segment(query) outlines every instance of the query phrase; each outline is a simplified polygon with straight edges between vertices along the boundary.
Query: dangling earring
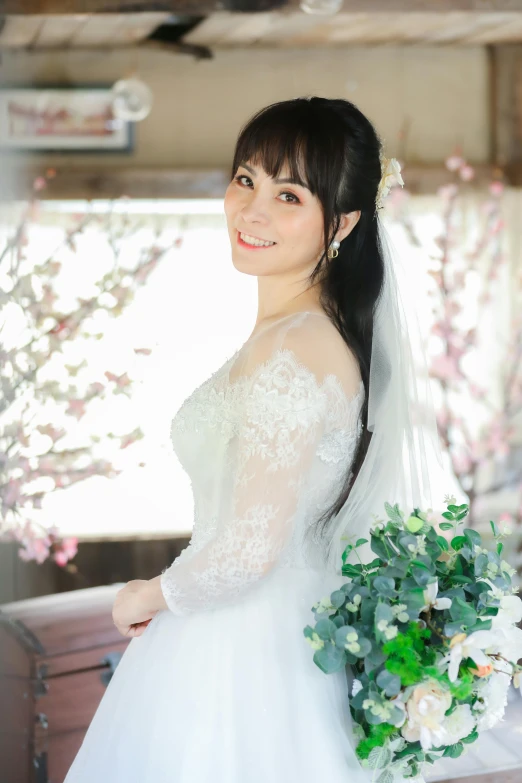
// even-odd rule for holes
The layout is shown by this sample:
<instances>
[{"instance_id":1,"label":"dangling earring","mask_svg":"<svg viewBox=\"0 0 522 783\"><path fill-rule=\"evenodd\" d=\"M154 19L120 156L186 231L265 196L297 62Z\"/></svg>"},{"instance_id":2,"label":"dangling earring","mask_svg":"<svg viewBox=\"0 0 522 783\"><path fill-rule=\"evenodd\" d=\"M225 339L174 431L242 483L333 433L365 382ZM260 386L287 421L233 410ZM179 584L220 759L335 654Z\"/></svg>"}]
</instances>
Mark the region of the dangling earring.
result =
<instances>
[{"instance_id":1,"label":"dangling earring","mask_svg":"<svg viewBox=\"0 0 522 783\"><path fill-rule=\"evenodd\" d=\"M331 244L327 254L329 259L333 259L337 257L338 255L338 249L340 246L340 242L336 240L333 240Z\"/></svg>"}]
</instances>

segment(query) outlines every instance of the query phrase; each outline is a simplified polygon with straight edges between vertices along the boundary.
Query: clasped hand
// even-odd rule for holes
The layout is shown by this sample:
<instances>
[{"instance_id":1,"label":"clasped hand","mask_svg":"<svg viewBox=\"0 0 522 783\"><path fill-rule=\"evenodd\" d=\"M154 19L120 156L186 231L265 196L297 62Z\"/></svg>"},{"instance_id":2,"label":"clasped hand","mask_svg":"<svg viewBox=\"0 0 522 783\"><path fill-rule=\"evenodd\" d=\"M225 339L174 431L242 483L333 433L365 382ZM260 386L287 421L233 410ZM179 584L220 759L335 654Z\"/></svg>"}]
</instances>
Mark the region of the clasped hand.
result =
<instances>
[{"instance_id":1,"label":"clasped hand","mask_svg":"<svg viewBox=\"0 0 522 783\"><path fill-rule=\"evenodd\" d=\"M148 607L149 589L149 582L145 580L130 580L124 587L117 592L114 602L112 612L113 622L120 633L126 637L137 637L143 634L148 625L159 610L152 611Z\"/></svg>"}]
</instances>

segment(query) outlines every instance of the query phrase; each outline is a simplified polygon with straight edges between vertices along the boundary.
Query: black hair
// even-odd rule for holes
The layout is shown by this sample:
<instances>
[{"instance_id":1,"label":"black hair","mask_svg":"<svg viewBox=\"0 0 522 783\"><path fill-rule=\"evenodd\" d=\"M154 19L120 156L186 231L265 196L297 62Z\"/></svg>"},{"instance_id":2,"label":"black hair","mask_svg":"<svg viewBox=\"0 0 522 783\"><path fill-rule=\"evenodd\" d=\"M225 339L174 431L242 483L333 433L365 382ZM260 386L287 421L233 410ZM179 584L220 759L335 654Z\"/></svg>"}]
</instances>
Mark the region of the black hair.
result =
<instances>
[{"instance_id":1,"label":"black hair","mask_svg":"<svg viewBox=\"0 0 522 783\"><path fill-rule=\"evenodd\" d=\"M241 164L250 161L261 166L274 179L286 164L292 178L308 188L320 200L324 216L324 252L309 278L310 286L320 281L320 303L357 359L365 391L365 397L361 413L362 426L353 460L347 467L347 474L341 493L313 527L313 533L322 537L327 532L328 524L344 505L364 461L372 436L367 428L369 383L374 312L383 287L385 273L382 247L379 239L376 200L381 174L382 143L372 123L354 104L346 100L315 97L303 97L272 104L256 113L242 129L237 141L232 166L232 179ZM327 259L328 249L339 227L341 214L361 210L359 221L341 243L336 259Z\"/></svg>"}]
</instances>

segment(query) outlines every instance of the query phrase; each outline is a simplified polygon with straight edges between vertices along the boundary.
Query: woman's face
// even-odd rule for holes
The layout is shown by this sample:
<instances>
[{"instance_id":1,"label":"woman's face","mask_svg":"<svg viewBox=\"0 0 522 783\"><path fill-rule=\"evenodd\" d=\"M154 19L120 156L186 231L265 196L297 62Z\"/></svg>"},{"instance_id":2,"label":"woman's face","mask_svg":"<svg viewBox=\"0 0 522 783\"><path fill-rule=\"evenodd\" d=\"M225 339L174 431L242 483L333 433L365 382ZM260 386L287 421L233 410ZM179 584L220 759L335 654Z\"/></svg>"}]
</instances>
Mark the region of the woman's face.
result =
<instances>
[{"instance_id":1,"label":"woman's face","mask_svg":"<svg viewBox=\"0 0 522 783\"><path fill-rule=\"evenodd\" d=\"M245 161L237 170L227 189L224 203L234 265L238 270L255 275L304 273L308 276L315 267L324 250L323 233L323 211L320 201L305 187L290 181L288 170L283 169L276 179L271 178L261 167Z\"/></svg>"}]
</instances>

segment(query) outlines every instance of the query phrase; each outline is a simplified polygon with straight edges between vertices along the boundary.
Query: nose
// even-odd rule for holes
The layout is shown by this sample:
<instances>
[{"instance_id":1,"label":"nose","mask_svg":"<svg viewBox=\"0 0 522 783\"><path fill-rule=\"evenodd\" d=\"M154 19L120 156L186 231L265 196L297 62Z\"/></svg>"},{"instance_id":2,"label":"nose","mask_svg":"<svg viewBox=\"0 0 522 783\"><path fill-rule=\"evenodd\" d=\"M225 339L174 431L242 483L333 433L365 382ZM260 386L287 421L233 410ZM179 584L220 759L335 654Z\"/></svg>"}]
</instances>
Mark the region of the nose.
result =
<instances>
[{"instance_id":1,"label":"nose","mask_svg":"<svg viewBox=\"0 0 522 783\"><path fill-rule=\"evenodd\" d=\"M241 219L246 223L255 223L266 224L269 220L266 199L259 191L250 191L246 193L244 202L240 212Z\"/></svg>"}]
</instances>

